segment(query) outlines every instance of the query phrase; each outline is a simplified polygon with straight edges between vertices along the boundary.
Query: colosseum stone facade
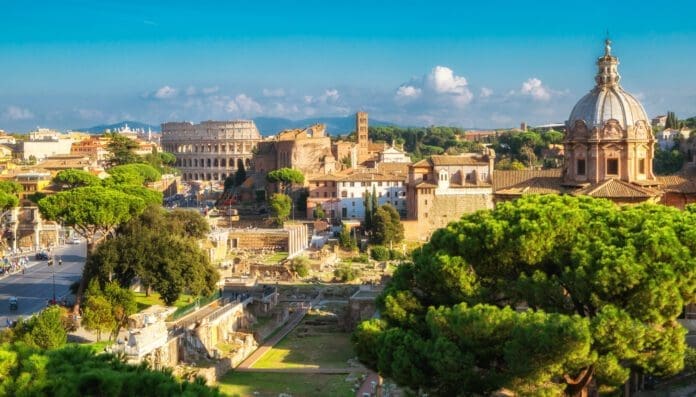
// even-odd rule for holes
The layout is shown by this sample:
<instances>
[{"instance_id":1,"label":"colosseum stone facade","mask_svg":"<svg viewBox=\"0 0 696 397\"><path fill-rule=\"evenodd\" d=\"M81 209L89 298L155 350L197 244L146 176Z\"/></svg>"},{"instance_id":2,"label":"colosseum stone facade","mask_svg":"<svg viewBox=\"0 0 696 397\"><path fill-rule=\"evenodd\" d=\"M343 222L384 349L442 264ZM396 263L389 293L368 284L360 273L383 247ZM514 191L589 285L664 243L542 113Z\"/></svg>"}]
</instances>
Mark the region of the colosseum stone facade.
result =
<instances>
[{"instance_id":1,"label":"colosseum stone facade","mask_svg":"<svg viewBox=\"0 0 696 397\"><path fill-rule=\"evenodd\" d=\"M176 167L180 169L184 180L189 181L223 181L226 177L235 173L240 164L244 164L245 169L250 169L254 150L257 144L261 140L261 136L253 121L238 120L234 121L208 121L197 124L186 122L168 122L161 125L162 132L161 143L164 150L176 155Z\"/></svg>"}]
</instances>

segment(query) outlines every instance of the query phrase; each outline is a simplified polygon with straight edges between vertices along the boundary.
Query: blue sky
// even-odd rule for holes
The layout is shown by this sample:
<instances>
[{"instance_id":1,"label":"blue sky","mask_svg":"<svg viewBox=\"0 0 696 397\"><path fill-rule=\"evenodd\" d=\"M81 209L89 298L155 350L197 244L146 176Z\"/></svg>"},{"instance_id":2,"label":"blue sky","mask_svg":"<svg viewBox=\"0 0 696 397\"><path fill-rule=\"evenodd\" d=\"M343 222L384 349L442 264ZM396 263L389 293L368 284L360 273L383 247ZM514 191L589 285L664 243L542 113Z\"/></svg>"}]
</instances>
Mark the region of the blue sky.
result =
<instances>
[{"instance_id":1,"label":"blue sky","mask_svg":"<svg viewBox=\"0 0 696 397\"><path fill-rule=\"evenodd\" d=\"M226 119L273 116L295 119L349 114L359 109L368 110L373 118L413 125L439 124L481 128L513 126L524 120L531 124L564 121L575 102L592 87L596 57L602 53L605 33L609 28L615 54L620 57L623 87L640 98L650 116L673 109L681 118L696 115L696 50L696 2L590 1L577 2L527 1L448 2L420 1L298 1L294 2L230 1L26 1L4 0L0 6L0 130L25 131L38 126L64 129L130 119L156 124L168 120Z\"/></svg>"}]
</instances>

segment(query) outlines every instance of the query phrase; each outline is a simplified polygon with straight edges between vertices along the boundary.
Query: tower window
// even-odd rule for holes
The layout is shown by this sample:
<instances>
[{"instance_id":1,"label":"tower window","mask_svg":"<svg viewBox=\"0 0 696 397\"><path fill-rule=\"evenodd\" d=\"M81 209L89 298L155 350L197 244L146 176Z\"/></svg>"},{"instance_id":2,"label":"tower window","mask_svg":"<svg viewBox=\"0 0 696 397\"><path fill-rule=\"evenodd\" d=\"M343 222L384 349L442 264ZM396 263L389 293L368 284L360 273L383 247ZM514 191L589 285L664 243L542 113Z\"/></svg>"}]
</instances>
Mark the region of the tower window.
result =
<instances>
[{"instance_id":1,"label":"tower window","mask_svg":"<svg viewBox=\"0 0 696 397\"><path fill-rule=\"evenodd\" d=\"M638 160L638 170L639 174L645 174L645 160L646 159L642 158Z\"/></svg>"},{"instance_id":2,"label":"tower window","mask_svg":"<svg viewBox=\"0 0 696 397\"><path fill-rule=\"evenodd\" d=\"M618 159L607 159L607 174L612 175L618 175L619 173L619 164Z\"/></svg>"},{"instance_id":3,"label":"tower window","mask_svg":"<svg viewBox=\"0 0 696 397\"><path fill-rule=\"evenodd\" d=\"M584 159L579 159L577 160L577 164L576 171L577 175L586 175L586 160Z\"/></svg>"}]
</instances>

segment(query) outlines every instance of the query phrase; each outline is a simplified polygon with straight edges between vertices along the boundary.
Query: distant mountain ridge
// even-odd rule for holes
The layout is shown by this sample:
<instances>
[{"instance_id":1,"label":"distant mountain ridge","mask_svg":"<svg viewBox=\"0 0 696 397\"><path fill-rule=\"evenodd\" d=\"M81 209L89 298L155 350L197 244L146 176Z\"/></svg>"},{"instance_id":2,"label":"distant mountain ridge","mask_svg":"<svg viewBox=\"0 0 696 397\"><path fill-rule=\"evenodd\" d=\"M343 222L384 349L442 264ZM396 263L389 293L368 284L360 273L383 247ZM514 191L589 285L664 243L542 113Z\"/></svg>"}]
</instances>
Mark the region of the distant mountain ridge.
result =
<instances>
[{"instance_id":1,"label":"distant mountain ridge","mask_svg":"<svg viewBox=\"0 0 696 397\"><path fill-rule=\"evenodd\" d=\"M326 130L329 134L334 135L346 134L355 130L355 115L341 117L319 117L296 120L274 117L258 117L252 119L263 136L267 136L274 135L283 130L290 129L305 128L317 123L321 123L326 125ZM159 133L161 130L159 125L151 125L146 123L135 121L123 121L118 123L105 125L99 125L91 127L74 129L74 131L78 131L96 134L103 133L106 129L113 130L122 128L127 124L129 128L134 129L141 128L146 131L150 128L154 132ZM377 120L370 120L370 125L397 125L394 123Z\"/></svg>"}]
</instances>

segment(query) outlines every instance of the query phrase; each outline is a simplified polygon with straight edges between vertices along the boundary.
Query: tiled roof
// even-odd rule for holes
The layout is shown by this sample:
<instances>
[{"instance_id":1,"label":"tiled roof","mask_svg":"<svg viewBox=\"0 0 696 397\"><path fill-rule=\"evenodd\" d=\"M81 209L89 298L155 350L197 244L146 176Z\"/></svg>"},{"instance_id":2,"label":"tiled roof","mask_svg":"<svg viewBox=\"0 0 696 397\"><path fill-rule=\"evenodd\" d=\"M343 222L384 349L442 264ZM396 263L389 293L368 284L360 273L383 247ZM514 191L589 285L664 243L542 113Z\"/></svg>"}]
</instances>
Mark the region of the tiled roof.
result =
<instances>
[{"instance_id":1,"label":"tiled roof","mask_svg":"<svg viewBox=\"0 0 696 397\"><path fill-rule=\"evenodd\" d=\"M423 159L411 165L414 167L429 167L431 166L430 162L426 159Z\"/></svg>"},{"instance_id":2,"label":"tiled roof","mask_svg":"<svg viewBox=\"0 0 696 397\"><path fill-rule=\"evenodd\" d=\"M410 163L377 163L377 169L381 172L400 173L407 174L409 167Z\"/></svg>"},{"instance_id":3,"label":"tiled roof","mask_svg":"<svg viewBox=\"0 0 696 397\"><path fill-rule=\"evenodd\" d=\"M557 194L566 192L566 190L562 185L561 169L549 169L547 170L498 170L494 171L492 176L494 193L498 195L505 195L540 194Z\"/></svg>"},{"instance_id":4,"label":"tiled roof","mask_svg":"<svg viewBox=\"0 0 696 397\"><path fill-rule=\"evenodd\" d=\"M437 188L438 186L436 184L430 183L426 181L421 181L414 186L417 188Z\"/></svg>"},{"instance_id":5,"label":"tiled roof","mask_svg":"<svg viewBox=\"0 0 696 397\"><path fill-rule=\"evenodd\" d=\"M673 175L657 176L657 179L660 185L660 189L666 192L673 192L691 194L696 194L696 169L692 168L688 168L678 174Z\"/></svg>"},{"instance_id":6,"label":"tiled roof","mask_svg":"<svg viewBox=\"0 0 696 397\"><path fill-rule=\"evenodd\" d=\"M598 198L614 198L618 199L623 198L639 198L647 199L661 195L659 191L639 186L631 183L616 179L610 179L601 183L588 186L573 192L574 195L586 195Z\"/></svg>"},{"instance_id":7,"label":"tiled roof","mask_svg":"<svg viewBox=\"0 0 696 397\"><path fill-rule=\"evenodd\" d=\"M479 154L464 154L460 155L435 155L431 156L431 163L435 166L460 165L488 165L488 160L483 156Z\"/></svg>"}]
</instances>

